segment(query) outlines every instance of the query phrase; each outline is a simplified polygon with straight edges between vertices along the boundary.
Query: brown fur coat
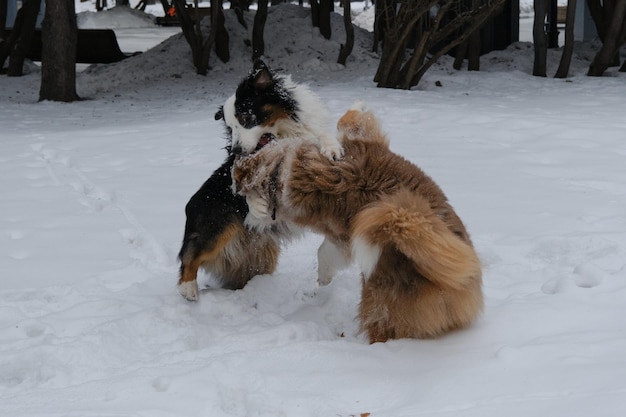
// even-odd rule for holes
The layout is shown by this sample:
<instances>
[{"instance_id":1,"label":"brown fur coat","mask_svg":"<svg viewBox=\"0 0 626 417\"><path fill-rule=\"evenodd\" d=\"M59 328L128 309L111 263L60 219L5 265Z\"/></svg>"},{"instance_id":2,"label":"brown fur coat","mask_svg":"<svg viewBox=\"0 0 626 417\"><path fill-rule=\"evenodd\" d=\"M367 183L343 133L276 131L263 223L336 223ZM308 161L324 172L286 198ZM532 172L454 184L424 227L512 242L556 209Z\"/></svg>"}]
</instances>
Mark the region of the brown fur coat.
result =
<instances>
[{"instance_id":1,"label":"brown fur coat","mask_svg":"<svg viewBox=\"0 0 626 417\"><path fill-rule=\"evenodd\" d=\"M361 267L363 277L362 294L359 312L362 330L368 333L370 342L385 341L391 338L431 338L470 324L482 310L481 270L480 263L464 226L438 185L417 166L389 150L388 142L373 114L359 110L349 110L337 124L345 150L343 160L332 161L320 154L318 147L307 143L287 141L270 144L253 155L236 161L233 171L234 188L260 209L252 210L269 225L278 222L292 222L323 234L347 257L352 257Z\"/></svg>"}]
</instances>

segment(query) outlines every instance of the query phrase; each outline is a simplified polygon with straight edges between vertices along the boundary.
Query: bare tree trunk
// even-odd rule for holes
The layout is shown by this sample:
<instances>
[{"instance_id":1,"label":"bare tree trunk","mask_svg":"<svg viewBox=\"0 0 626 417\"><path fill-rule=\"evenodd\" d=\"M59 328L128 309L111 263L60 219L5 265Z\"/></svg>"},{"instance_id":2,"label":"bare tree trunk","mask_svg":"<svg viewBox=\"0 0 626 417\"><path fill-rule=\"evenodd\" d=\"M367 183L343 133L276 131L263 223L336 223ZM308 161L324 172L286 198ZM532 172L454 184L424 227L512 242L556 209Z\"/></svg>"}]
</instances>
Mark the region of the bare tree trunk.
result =
<instances>
[{"instance_id":1,"label":"bare tree trunk","mask_svg":"<svg viewBox=\"0 0 626 417\"><path fill-rule=\"evenodd\" d=\"M452 67L457 70L461 69L464 59L468 58L468 71L479 71L480 67L481 37L481 31L477 30L471 34L468 39L461 43L456 49L456 53L455 60ZM472 0L472 8L475 9L480 6L480 0Z\"/></svg>"},{"instance_id":2,"label":"bare tree trunk","mask_svg":"<svg viewBox=\"0 0 626 417\"><path fill-rule=\"evenodd\" d=\"M468 43L468 71L480 71L480 61L481 39L480 30L476 30L469 36Z\"/></svg>"},{"instance_id":3,"label":"bare tree trunk","mask_svg":"<svg viewBox=\"0 0 626 417\"><path fill-rule=\"evenodd\" d=\"M238 21L244 28L248 29L247 23L246 23L243 12L249 10L251 0L231 0L230 4L230 8L235 10L235 12Z\"/></svg>"},{"instance_id":4,"label":"bare tree trunk","mask_svg":"<svg viewBox=\"0 0 626 417\"><path fill-rule=\"evenodd\" d=\"M76 61L77 27L74 0L46 0L46 9L42 27L42 46L41 85L39 95L39 101L46 100L68 102L80 99L76 92L76 72L75 65Z\"/></svg>"},{"instance_id":5,"label":"bare tree trunk","mask_svg":"<svg viewBox=\"0 0 626 417\"><path fill-rule=\"evenodd\" d=\"M202 32L200 20L198 14L194 22L190 16L190 12L185 0L172 0L177 14L180 21L183 33L191 49L193 62L197 73L201 75L206 75L209 68L209 64L210 52L218 37L219 17L222 7L220 0L211 0L211 23L209 37L205 40ZM228 58L229 52L224 53L223 48L215 52L221 59ZM224 43L228 44L228 38L227 36L221 40L222 44L220 48L224 47ZM197 14L198 1L196 0L194 9Z\"/></svg>"},{"instance_id":6,"label":"bare tree trunk","mask_svg":"<svg viewBox=\"0 0 626 417\"><path fill-rule=\"evenodd\" d=\"M319 10L320 6L319 4L319 0L310 0L311 15L313 28L314 27L319 27Z\"/></svg>"},{"instance_id":7,"label":"bare tree trunk","mask_svg":"<svg viewBox=\"0 0 626 417\"><path fill-rule=\"evenodd\" d=\"M566 78L568 74L574 47L574 35L575 13L577 0L568 0L567 10L566 15L564 48L560 63L554 78Z\"/></svg>"},{"instance_id":8,"label":"bare tree trunk","mask_svg":"<svg viewBox=\"0 0 626 417\"><path fill-rule=\"evenodd\" d=\"M596 30L601 41L604 42L605 34L605 9L603 6L602 0L587 0L587 5L596 28Z\"/></svg>"},{"instance_id":9,"label":"bare tree trunk","mask_svg":"<svg viewBox=\"0 0 626 417\"><path fill-rule=\"evenodd\" d=\"M557 0L548 0L548 34L547 32L548 40L548 48L558 48L558 41L557 18L558 9L557 6Z\"/></svg>"},{"instance_id":10,"label":"bare tree trunk","mask_svg":"<svg viewBox=\"0 0 626 417\"><path fill-rule=\"evenodd\" d=\"M351 18L351 8L350 1L344 0L343 5L343 11L344 23L346 34L346 41L345 45L341 44L339 56L337 63L345 66L347 58L351 53L353 48L354 42L354 30Z\"/></svg>"},{"instance_id":11,"label":"bare tree trunk","mask_svg":"<svg viewBox=\"0 0 626 417\"><path fill-rule=\"evenodd\" d=\"M220 1L211 1L216 5L212 5L211 12L212 23L210 24L216 26L215 39L215 49L217 57L223 62L227 62L230 60L229 41L229 34L225 27L225 18L222 6Z\"/></svg>"},{"instance_id":12,"label":"bare tree trunk","mask_svg":"<svg viewBox=\"0 0 626 417\"><path fill-rule=\"evenodd\" d=\"M588 76L601 76L610 65L623 42L625 29L626 5L626 0L615 0L614 7L610 23L606 32L602 47L593 60L588 71Z\"/></svg>"},{"instance_id":13,"label":"bare tree trunk","mask_svg":"<svg viewBox=\"0 0 626 417\"><path fill-rule=\"evenodd\" d=\"M455 47L467 40L472 33L479 30L496 14L501 10L506 0L499 0L482 6L466 17L467 21L464 23L463 19L459 20L455 25L450 23L436 33L439 35L435 38L437 42L447 38L453 33L469 22L467 30L436 52L422 64L412 77L408 86L402 86L402 88L409 88L417 85L428 69L442 56L447 53Z\"/></svg>"},{"instance_id":14,"label":"bare tree trunk","mask_svg":"<svg viewBox=\"0 0 626 417\"><path fill-rule=\"evenodd\" d=\"M449 1L441 6L430 24L430 27L422 32L419 41L417 42L412 55L408 62L401 69L400 74L399 87L403 89L408 89L412 86L413 78L424 65L427 61L426 56L431 46L437 43L434 34L438 32L441 33L445 29L440 29L440 25L444 17L454 5L454 1ZM464 39L454 46L462 44L467 39Z\"/></svg>"},{"instance_id":15,"label":"bare tree trunk","mask_svg":"<svg viewBox=\"0 0 626 417\"><path fill-rule=\"evenodd\" d=\"M254 21L253 32L252 36L253 56L252 55L253 60L257 59L264 55L264 29L267 17L267 12L268 0L258 0L257 10Z\"/></svg>"},{"instance_id":16,"label":"bare tree trunk","mask_svg":"<svg viewBox=\"0 0 626 417\"><path fill-rule=\"evenodd\" d=\"M0 0L0 47L1 49L1 44L4 40L5 31L6 27L6 23L8 8L8 0Z\"/></svg>"},{"instance_id":17,"label":"bare tree trunk","mask_svg":"<svg viewBox=\"0 0 626 417\"><path fill-rule=\"evenodd\" d=\"M231 4L230 8L233 9L242 9L240 10L248 11L250 6L251 0L231 0L230 4Z\"/></svg>"},{"instance_id":18,"label":"bare tree trunk","mask_svg":"<svg viewBox=\"0 0 626 417\"><path fill-rule=\"evenodd\" d=\"M453 64L453 68L456 70L460 70L467 54L469 41L467 40L463 42L456 48L455 59Z\"/></svg>"},{"instance_id":19,"label":"bare tree trunk","mask_svg":"<svg viewBox=\"0 0 626 417\"><path fill-rule=\"evenodd\" d=\"M614 14L614 10L618 0L587 0L588 7L599 37L604 45L607 34L607 31L611 23L611 20ZM617 50L609 66L619 66L619 50Z\"/></svg>"},{"instance_id":20,"label":"bare tree trunk","mask_svg":"<svg viewBox=\"0 0 626 417\"><path fill-rule=\"evenodd\" d=\"M408 89L418 84L425 73L440 57L459 45L464 43L469 45L468 36L478 32L494 16L501 11L506 0L496 0L481 2L473 2L472 7L466 10L464 0L430 0L426 2L418 2L411 0L403 0L397 9L383 9L388 13L387 22L394 22L385 28L386 34L384 39L381 59L374 80L379 87ZM407 43L409 39L413 39L413 50L409 60L405 59ZM431 15L434 6L438 6L436 16Z\"/></svg>"},{"instance_id":21,"label":"bare tree trunk","mask_svg":"<svg viewBox=\"0 0 626 417\"><path fill-rule=\"evenodd\" d=\"M2 71L4 67L4 63L9 56L16 42L19 37L23 20L23 14L18 13L13 24L13 29L10 36L5 36L5 28L4 23L6 22L7 12L7 6L8 8L7 0L2 0L2 4L5 5L0 7L4 7L4 18L2 21L2 31L0 34L0 71Z\"/></svg>"},{"instance_id":22,"label":"bare tree trunk","mask_svg":"<svg viewBox=\"0 0 626 417\"><path fill-rule=\"evenodd\" d=\"M395 8L395 4L396 0L377 0L374 6L375 8L374 36L372 52L378 52L379 43L384 41L388 27L395 27L394 20L393 22L396 13Z\"/></svg>"},{"instance_id":23,"label":"bare tree trunk","mask_svg":"<svg viewBox=\"0 0 626 417\"><path fill-rule=\"evenodd\" d=\"M184 36L190 46L192 54L192 60L198 72L199 57L198 56L199 52L202 48L202 36L199 40L187 8L186 0L173 0L172 4L175 8L177 17L178 17L181 27Z\"/></svg>"},{"instance_id":24,"label":"bare tree trunk","mask_svg":"<svg viewBox=\"0 0 626 417\"><path fill-rule=\"evenodd\" d=\"M401 76L400 72L409 37L418 23L428 11L439 0L431 0L430 3L421 5L404 3L397 11L389 7L384 7L383 12L385 25L384 30L385 34L380 62L376 73L374 79L378 87L389 88L397 88ZM429 37L423 32L413 50L421 50L421 44ZM413 58L416 62L419 59L414 51Z\"/></svg>"},{"instance_id":25,"label":"bare tree trunk","mask_svg":"<svg viewBox=\"0 0 626 417\"><path fill-rule=\"evenodd\" d=\"M208 38L204 42L204 39L201 28L201 20L198 15L196 21L196 32L202 46L200 57L200 62L198 68L198 73L205 76L208 71L209 67L210 52L216 42L219 30L219 14L222 10L222 2L219 0L211 0L211 24ZM218 54L217 45L216 44L216 54L220 59L225 58L228 60L228 50L225 57L222 51ZM194 0L196 11L198 8L198 0ZM228 43L228 35L226 35L226 43ZM222 57L219 56L222 53Z\"/></svg>"},{"instance_id":26,"label":"bare tree trunk","mask_svg":"<svg viewBox=\"0 0 626 417\"><path fill-rule=\"evenodd\" d=\"M330 39L332 31L331 30L330 15L333 8L333 4L332 0L320 0L319 15L319 28L320 32L325 39Z\"/></svg>"},{"instance_id":27,"label":"bare tree trunk","mask_svg":"<svg viewBox=\"0 0 626 417\"><path fill-rule=\"evenodd\" d=\"M533 30L534 52L535 52L533 70L533 75L545 77L547 76L547 37L545 31L546 4L544 0L534 0L534 21Z\"/></svg>"},{"instance_id":28,"label":"bare tree trunk","mask_svg":"<svg viewBox=\"0 0 626 417\"><path fill-rule=\"evenodd\" d=\"M480 71L480 62L481 40L481 30L476 30L470 34L467 41L468 47L468 71ZM472 8L475 9L480 6L480 0L472 0Z\"/></svg>"},{"instance_id":29,"label":"bare tree trunk","mask_svg":"<svg viewBox=\"0 0 626 417\"><path fill-rule=\"evenodd\" d=\"M7 73L8 76L21 76L23 73L23 67L24 61L29 50L34 36L36 21L40 8L41 0L25 0L18 14L17 19L22 19L18 28L13 30L19 30L16 34L18 37L14 47L11 44L12 49L10 52L9 63Z\"/></svg>"},{"instance_id":30,"label":"bare tree trunk","mask_svg":"<svg viewBox=\"0 0 626 417\"><path fill-rule=\"evenodd\" d=\"M334 4L332 0L310 0L312 23L313 26L319 28L320 32L326 39L330 39L331 35L331 30L330 15L334 8Z\"/></svg>"}]
</instances>

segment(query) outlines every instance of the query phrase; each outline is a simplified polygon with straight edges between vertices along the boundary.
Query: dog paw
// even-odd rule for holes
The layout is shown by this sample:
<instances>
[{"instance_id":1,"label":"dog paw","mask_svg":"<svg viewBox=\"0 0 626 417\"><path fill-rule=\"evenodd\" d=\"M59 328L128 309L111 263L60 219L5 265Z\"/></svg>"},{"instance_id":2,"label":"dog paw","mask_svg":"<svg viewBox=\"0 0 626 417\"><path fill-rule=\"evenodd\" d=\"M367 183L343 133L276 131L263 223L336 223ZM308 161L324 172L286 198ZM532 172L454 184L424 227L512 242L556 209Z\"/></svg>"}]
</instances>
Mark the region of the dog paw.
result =
<instances>
[{"instance_id":1,"label":"dog paw","mask_svg":"<svg viewBox=\"0 0 626 417\"><path fill-rule=\"evenodd\" d=\"M329 285L332 281L333 276L331 275L327 275L319 274L318 277L318 285L321 286L325 286Z\"/></svg>"},{"instance_id":2,"label":"dog paw","mask_svg":"<svg viewBox=\"0 0 626 417\"><path fill-rule=\"evenodd\" d=\"M321 141L320 146L320 152L326 157L330 160L338 160L342 158L344 150L342 145L336 138L326 137Z\"/></svg>"},{"instance_id":3,"label":"dog paw","mask_svg":"<svg viewBox=\"0 0 626 417\"><path fill-rule=\"evenodd\" d=\"M270 213L269 203L266 200L259 196L252 196L248 195L250 196L246 196L246 202L248 206L251 215L256 218L263 219L269 217Z\"/></svg>"},{"instance_id":4,"label":"dog paw","mask_svg":"<svg viewBox=\"0 0 626 417\"><path fill-rule=\"evenodd\" d=\"M197 301L199 296L199 292L197 282L196 280L192 281L182 282L178 284L178 291L183 297L189 301Z\"/></svg>"}]
</instances>

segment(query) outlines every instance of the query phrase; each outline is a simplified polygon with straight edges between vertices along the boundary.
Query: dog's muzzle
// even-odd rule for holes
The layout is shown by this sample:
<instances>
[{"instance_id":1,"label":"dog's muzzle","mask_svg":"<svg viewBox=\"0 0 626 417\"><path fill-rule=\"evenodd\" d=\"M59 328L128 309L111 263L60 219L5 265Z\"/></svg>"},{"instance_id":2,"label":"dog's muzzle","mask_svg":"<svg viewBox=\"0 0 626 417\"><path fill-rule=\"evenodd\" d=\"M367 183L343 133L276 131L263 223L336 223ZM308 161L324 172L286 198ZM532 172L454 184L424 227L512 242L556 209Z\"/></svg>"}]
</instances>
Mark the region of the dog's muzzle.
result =
<instances>
[{"instance_id":1,"label":"dog's muzzle","mask_svg":"<svg viewBox=\"0 0 626 417\"><path fill-rule=\"evenodd\" d=\"M243 150L241 146L238 145L231 148L230 153L234 155L240 156L243 154Z\"/></svg>"}]
</instances>

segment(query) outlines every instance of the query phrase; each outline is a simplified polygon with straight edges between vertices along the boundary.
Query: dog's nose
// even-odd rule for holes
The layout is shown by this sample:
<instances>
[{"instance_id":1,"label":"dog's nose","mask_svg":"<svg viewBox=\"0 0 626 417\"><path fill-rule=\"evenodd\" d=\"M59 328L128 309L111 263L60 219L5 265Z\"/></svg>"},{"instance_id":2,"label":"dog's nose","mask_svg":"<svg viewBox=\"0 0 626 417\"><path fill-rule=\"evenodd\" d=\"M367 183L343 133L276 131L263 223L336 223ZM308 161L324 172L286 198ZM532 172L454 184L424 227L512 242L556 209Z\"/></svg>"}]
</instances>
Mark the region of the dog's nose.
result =
<instances>
[{"instance_id":1,"label":"dog's nose","mask_svg":"<svg viewBox=\"0 0 626 417\"><path fill-rule=\"evenodd\" d=\"M241 155L243 152L243 150L241 146L239 145L237 145L231 148L231 153L234 155Z\"/></svg>"}]
</instances>

